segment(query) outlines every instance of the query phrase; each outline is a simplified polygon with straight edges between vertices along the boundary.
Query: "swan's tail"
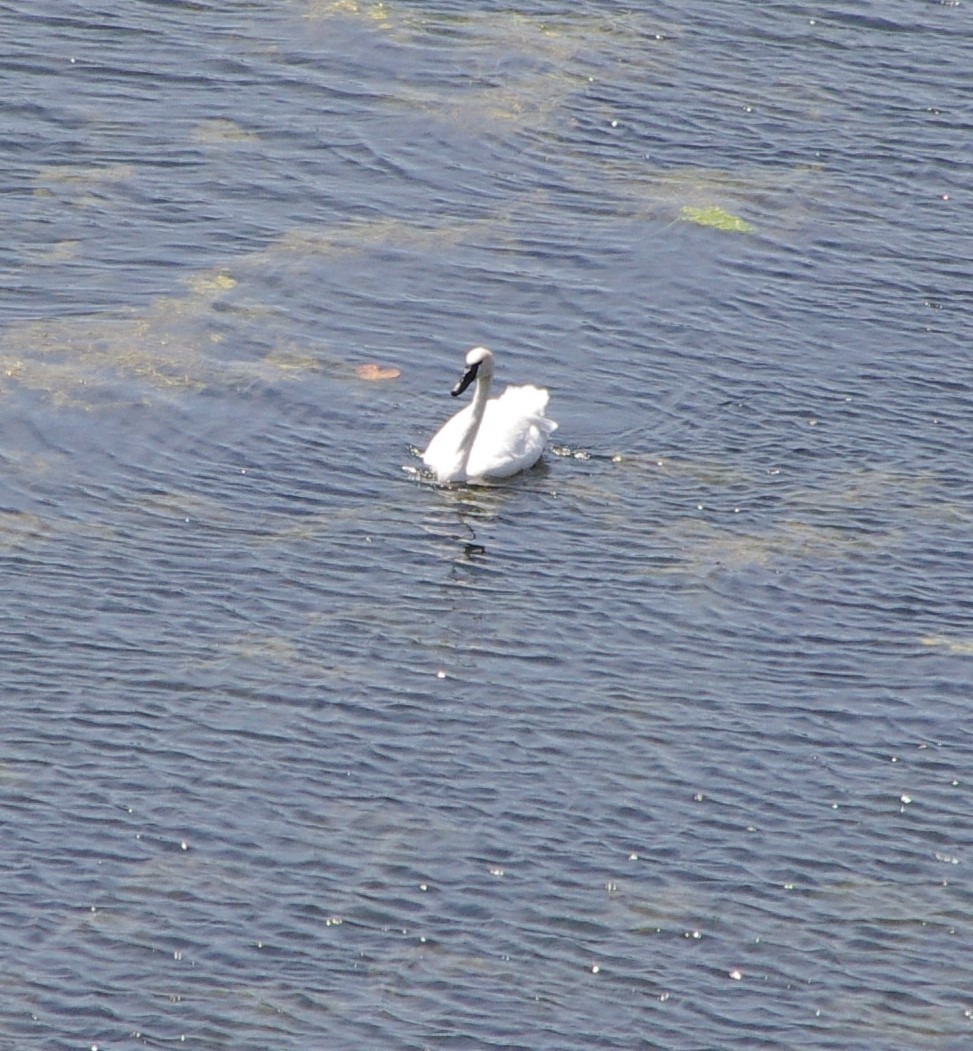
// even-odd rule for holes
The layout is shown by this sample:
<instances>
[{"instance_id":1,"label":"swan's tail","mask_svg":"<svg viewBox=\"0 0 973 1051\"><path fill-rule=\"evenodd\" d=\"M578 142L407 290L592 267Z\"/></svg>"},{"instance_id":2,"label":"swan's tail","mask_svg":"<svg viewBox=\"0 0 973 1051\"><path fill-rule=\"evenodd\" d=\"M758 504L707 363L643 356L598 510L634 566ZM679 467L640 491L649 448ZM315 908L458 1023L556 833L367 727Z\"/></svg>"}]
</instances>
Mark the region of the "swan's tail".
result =
<instances>
[{"instance_id":1,"label":"swan's tail","mask_svg":"<svg viewBox=\"0 0 973 1051\"><path fill-rule=\"evenodd\" d=\"M545 389L530 385L522 386L508 386L498 400L497 408L502 410L505 417L512 419L529 419L539 427L544 433L549 434L558 428L557 422L544 416L550 393Z\"/></svg>"}]
</instances>

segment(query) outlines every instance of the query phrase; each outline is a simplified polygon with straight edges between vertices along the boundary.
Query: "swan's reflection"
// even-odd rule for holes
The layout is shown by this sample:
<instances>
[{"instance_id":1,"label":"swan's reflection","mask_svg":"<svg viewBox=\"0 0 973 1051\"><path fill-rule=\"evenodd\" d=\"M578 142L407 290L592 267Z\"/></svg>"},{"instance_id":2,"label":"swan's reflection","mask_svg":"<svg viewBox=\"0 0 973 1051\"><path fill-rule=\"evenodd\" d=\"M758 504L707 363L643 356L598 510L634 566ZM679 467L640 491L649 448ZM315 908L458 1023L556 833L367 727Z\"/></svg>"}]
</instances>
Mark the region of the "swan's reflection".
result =
<instances>
[{"instance_id":1,"label":"swan's reflection","mask_svg":"<svg viewBox=\"0 0 973 1051\"><path fill-rule=\"evenodd\" d=\"M431 494L429 510L422 523L423 530L445 546L445 555L450 561L482 565L490 550L493 527L503 520L512 503L519 503L524 490L537 490L538 482L542 482L549 472L548 466L541 460L532 468L514 478L495 482L484 481L474 484L443 486L431 481L428 486Z\"/></svg>"},{"instance_id":2,"label":"swan's reflection","mask_svg":"<svg viewBox=\"0 0 973 1051\"><path fill-rule=\"evenodd\" d=\"M488 553L486 536L490 525L498 520L511 495L509 486L485 485L435 488L436 499L423 523L423 529L442 543L448 544L448 557L453 561L472 563L482 559Z\"/></svg>"}]
</instances>

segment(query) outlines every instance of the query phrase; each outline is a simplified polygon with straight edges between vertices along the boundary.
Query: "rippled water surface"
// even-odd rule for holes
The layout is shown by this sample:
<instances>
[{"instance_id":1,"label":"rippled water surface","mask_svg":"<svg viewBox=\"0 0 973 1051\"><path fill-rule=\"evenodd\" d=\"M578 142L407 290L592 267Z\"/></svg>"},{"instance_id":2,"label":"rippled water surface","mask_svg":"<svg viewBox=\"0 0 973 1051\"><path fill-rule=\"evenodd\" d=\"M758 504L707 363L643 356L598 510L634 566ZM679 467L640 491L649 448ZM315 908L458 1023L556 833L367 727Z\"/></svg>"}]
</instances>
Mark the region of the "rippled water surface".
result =
<instances>
[{"instance_id":1,"label":"rippled water surface","mask_svg":"<svg viewBox=\"0 0 973 1051\"><path fill-rule=\"evenodd\" d=\"M1 4L0 553L3 587L0 789L0 1048L412 1048L959 1051L973 1042L973 526L971 310L973 30L968 5L930 2L652 5L278 0L108 3L20 0ZM416 453L456 404L448 397L467 346L493 347L500 381L545 384L560 428L542 466L501 486L441 488L420 477Z\"/></svg>"}]
</instances>

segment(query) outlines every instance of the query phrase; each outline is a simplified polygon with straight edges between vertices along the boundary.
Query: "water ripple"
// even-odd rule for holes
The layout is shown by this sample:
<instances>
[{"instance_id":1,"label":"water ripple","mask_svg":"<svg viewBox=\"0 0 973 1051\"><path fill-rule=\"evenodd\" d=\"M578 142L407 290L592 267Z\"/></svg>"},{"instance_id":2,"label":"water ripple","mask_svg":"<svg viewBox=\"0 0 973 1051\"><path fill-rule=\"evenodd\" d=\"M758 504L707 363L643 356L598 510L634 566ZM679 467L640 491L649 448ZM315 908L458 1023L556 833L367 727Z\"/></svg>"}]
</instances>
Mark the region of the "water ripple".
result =
<instances>
[{"instance_id":1,"label":"water ripple","mask_svg":"<svg viewBox=\"0 0 973 1051\"><path fill-rule=\"evenodd\" d=\"M969 1037L970 681L970 370L967 359L966 27L953 6L875 13L842 3L826 11L657 8L633 14L596 1L568 11L301 0L279 5L158 5L100 14L45 1L8 4L8 63L20 86L3 101L5 266L0 365L5 437L0 475L5 749L0 760L4 940L0 1043L5 1046L343 1046L555 1048L960 1048ZM500 383L543 382L560 428L543 466L503 486L440 488L402 470L454 405L448 395L463 349L478 341L497 350Z\"/></svg>"}]
</instances>

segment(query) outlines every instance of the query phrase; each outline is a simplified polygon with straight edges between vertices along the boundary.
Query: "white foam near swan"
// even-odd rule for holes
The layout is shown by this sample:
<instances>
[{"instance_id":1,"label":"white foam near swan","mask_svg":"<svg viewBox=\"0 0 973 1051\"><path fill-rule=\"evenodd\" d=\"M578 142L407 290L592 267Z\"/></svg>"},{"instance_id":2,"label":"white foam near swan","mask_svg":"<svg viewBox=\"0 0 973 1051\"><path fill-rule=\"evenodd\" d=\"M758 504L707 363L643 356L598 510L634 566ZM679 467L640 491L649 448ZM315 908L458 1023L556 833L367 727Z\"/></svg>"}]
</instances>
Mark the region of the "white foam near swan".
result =
<instances>
[{"instance_id":1,"label":"white foam near swan","mask_svg":"<svg viewBox=\"0 0 973 1051\"><path fill-rule=\"evenodd\" d=\"M549 396L548 391L531 385L507 387L503 394L493 399L488 398L494 363L492 352L483 347L475 347L466 354L466 372L451 392L454 397L464 392L475 379L476 385L473 402L449 419L434 436L423 454L423 461L436 475L439 482L448 482L509 477L534 465L543 453L547 438L557 427L557 423L544 415Z\"/></svg>"}]
</instances>

